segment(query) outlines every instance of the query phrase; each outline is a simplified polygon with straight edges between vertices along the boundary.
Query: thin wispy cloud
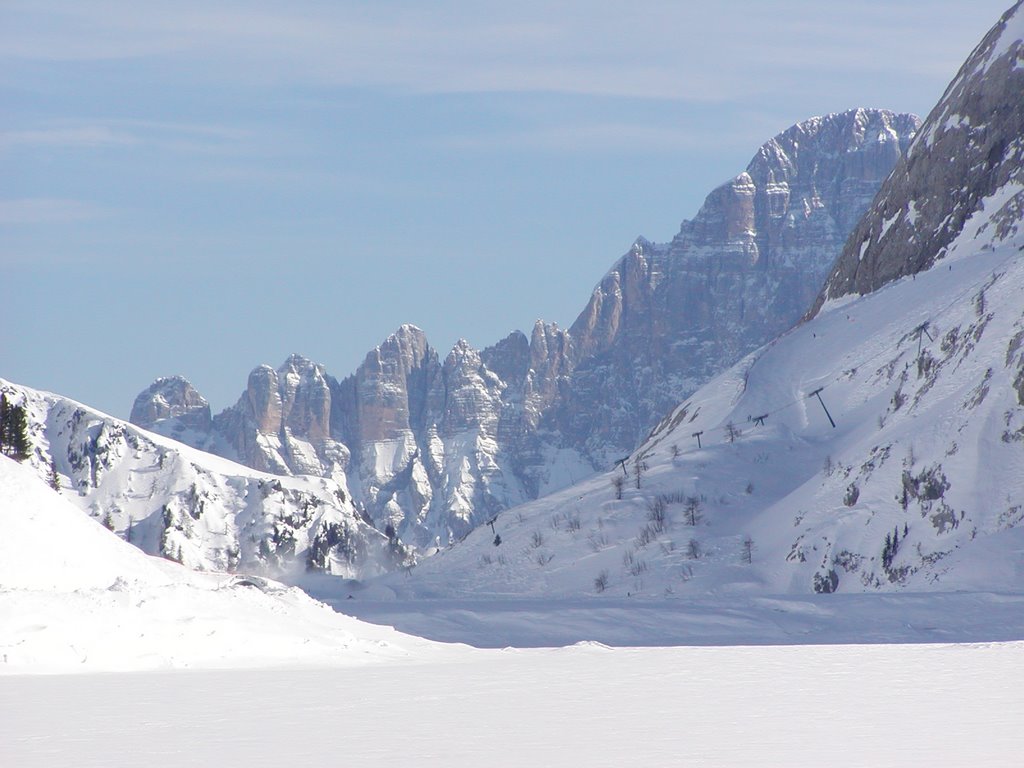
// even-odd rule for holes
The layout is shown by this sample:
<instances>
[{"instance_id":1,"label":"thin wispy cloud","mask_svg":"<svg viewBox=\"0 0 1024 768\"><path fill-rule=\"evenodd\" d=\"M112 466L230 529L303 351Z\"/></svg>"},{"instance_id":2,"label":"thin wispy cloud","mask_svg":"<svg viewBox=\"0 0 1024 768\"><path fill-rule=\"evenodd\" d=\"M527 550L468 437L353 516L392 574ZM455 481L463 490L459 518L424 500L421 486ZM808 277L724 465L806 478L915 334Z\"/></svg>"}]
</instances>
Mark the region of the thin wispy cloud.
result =
<instances>
[{"instance_id":1,"label":"thin wispy cloud","mask_svg":"<svg viewBox=\"0 0 1024 768\"><path fill-rule=\"evenodd\" d=\"M747 115L743 119L722 127L709 126L684 128L672 125L623 121L605 122L595 121L564 123L511 130L446 136L436 140L435 145L445 148L467 151L521 150L553 152L564 154L611 152L665 155L672 152L717 149L745 142L754 146L781 127L771 117L764 115Z\"/></svg>"},{"instance_id":2,"label":"thin wispy cloud","mask_svg":"<svg viewBox=\"0 0 1024 768\"><path fill-rule=\"evenodd\" d=\"M26 147L95 148L117 146L127 146L140 143L138 137L126 132L114 130L105 125L81 125L70 127L43 127L24 130L4 131L0 132L0 150Z\"/></svg>"},{"instance_id":3,"label":"thin wispy cloud","mask_svg":"<svg viewBox=\"0 0 1024 768\"><path fill-rule=\"evenodd\" d=\"M952 50L936 53L927 32L960 12L959 2L933 2L923 14L919 3L870 0L844 7L802 0L774 3L733 0L724 14L693 3L641 2L625 6L568 0L562 3L519 2L512 6L460 3L321 4L300 2L284 5L255 2L220 4L190 1L133 3L75 2L13 2L0 46L7 57L56 61L146 58L160 61L162 76L173 76L175 66L192 73L198 67L209 80L353 87L389 87L429 93L534 91L658 99L712 101L773 92L780 84L777 71L803 65L811 76L821 66L874 74L898 57L901 67L952 70L966 51ZM849 23L837 31L833 16L841 12ZM751 50L760 66L750 68Z\"/></svg>"},{"instance_id":4,"label":"thin wispy cloud","mask_svg":"<svg viewBox=\"0 0 1024 768\"><path fill-rule=\"evenodd\" d=\"M108 119L101 121L77 121L70 118L46 122L17 130L0 131L0 151L33 148L83 150L114 148L150 147L187 153L226 154L233 150L242 151L252 143L253 131L216 125L125 119Z\"/></svg>"},{"instance_id":5,"label":"thin wispy cloud","mask_svg":"<svg viewBox=\"0 0 1024 768\"><path fill-rule=\"evenodd\" d=\"M72 199L47 198L0 199L0 225L35 225L86 221L109 215L110 211L91 202Z\"/></svg>"}]
</instances>

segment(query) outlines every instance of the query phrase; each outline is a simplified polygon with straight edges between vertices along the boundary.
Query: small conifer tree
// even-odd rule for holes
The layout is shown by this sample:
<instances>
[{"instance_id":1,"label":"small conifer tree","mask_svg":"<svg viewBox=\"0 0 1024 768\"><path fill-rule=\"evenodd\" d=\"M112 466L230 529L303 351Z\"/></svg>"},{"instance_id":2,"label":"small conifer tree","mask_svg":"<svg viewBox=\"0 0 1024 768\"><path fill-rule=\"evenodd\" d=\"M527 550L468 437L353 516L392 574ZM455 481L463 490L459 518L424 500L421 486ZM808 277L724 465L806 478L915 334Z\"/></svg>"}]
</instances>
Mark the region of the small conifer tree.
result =
<instances>
[{"instance_id":1,"label":"small conifer tree","mask_svg":"<svg viewBox=\"0 0 1024 768\"><path fill-rule=\"evenodd\" d=\"M2 394L0 398L0 452L18 461L23 461L31 455L31 445L28 435L27 414L24 406L11 404L6 395Z\"/></svg>"}]
</instances>

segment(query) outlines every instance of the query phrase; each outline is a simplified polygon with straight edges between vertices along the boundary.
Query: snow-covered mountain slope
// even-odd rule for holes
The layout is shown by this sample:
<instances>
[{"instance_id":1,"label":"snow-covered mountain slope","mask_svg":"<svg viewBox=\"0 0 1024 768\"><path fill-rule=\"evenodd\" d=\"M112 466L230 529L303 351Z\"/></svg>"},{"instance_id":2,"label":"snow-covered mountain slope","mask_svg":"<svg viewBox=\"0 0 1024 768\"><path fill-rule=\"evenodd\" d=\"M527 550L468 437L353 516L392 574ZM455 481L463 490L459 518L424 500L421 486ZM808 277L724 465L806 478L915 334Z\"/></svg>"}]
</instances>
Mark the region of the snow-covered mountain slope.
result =
<instances>
[{"instance_id":1,"label":"snow-covered mountain slope","mask_svg":"<svg viewBox=\"0 0 1024 768\"><path fill-rule=\"evenodd\" d=\"M138 551L88 517L44 483L32 469L0 456L0 674L169 668L361 664L428 656L437 650L428 643L339 615L300 591L261 578L199 573Z\"/></svg>"},{"instance_id":2,"label":"snow-covered mountain slope","mask_svg":"<svg viewBox=\"0 0 1024 768\"><path fill-rule=\"evenodd\" d=\"M883 590L1018 590L1024 582L1024 322L1019 297L1024 289L1024 239L997 244L987 241L973 253L846 303L827 306L818 317L785 335L720 376L678 407L620 469L505 513L458 544L416 566L410 577L385 579L398 592L422 595L517 595L771 593Z\"/></svg>"},{"instance_id":3,"label":"snow-covered mountain slope","mask_svg":"<svg viewBox=\"0 0 1024 768\"><path fill-rule=\"evenodd\" d=\"M207 402L181 377L161 379L138 397L132 411L132 422L271 473L321 475L344 483L382 531L390 525L404 541L425 551L459 538L504 509L569 485L630 451L663 414L712 375L793 324L807 308L849 232L912 139L920 121L914 115L859 109L803 121L763 144L742 174L712 192L694 219L685 222L671 243L659 245L640 239L597 286L570 332L538 320L529 336L518 331L480 352L461 340L446 357L438 354L418 328L406 324L371 352L353 375L337 381L320 365L295 354L277 369L264 365L253 370L238 402L211 420Z\"/></svg>"},{"instance_id":4,"label":"snow-covered mountain slope","mask_svg":"<svg viewBox=\"0 0 1024 768\"><path fill-rule=\"evenodd\" d=\"M0 388L10 402L26 406L33 454L28 461L42 479L55 478L65 498L118 535L149 554L160 555L195 569L264 571L275 574L308 568L350 577L371 575L404 563L408 555L400 544L374 529L354 508L343 484L321 477L279 477L259 472L144 430L64 398L0 380Z\"/></svg>"}]
</instances>

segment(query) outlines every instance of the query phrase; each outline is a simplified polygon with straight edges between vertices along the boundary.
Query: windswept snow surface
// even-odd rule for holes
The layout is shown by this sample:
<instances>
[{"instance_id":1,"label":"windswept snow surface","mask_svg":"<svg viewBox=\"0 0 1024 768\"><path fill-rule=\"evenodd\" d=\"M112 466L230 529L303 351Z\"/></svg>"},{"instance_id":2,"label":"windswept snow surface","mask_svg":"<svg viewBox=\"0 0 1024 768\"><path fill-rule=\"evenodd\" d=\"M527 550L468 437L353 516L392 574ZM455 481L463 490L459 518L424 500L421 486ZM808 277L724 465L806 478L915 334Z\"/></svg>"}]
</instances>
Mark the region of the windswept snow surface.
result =
<instances>
[{"instance_id":1,"label":"windswept snow surface","mask_svg":"<svg viewBox=\"0 0 1024 768\"><path fill-rule=\"evenodd\" d=\"M33 469L0 457L0 674L52 672L84 672L202 667L230 667L358 664L407 659L416 650L428 654L439 646L339 615L297 590L260 578L194 572L174 563L148 556L102 527L40 481Z\"/></svg>"},{"instance_id":2,"label":"windswept snow surface","mask_svg":"<svg viewBox=\"0 0 1024 768\"><path fill-rule=\"evenodd\" d=\"M826 766L1018 766L1024 743L1020 722L1024 714L1024 643L986 645L940 645L609 649L593 643L561 649L463 652L439 663L292 671L198 671L62 677L9 677L0 685L0 753L4 764L21 768L146 766L156 768L185 766L375 766L547 766Z\"/></svg>"}]
</instances>

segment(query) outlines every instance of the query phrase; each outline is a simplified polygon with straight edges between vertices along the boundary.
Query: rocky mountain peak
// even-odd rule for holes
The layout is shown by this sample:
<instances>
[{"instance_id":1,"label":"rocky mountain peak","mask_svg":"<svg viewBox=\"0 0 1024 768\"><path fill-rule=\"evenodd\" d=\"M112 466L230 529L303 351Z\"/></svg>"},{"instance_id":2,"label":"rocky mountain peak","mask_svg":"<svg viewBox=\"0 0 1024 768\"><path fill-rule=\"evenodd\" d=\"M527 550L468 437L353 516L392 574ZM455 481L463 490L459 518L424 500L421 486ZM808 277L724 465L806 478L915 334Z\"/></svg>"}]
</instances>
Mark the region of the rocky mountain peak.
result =
<instances>
[{"instance_id":1,"label":"rocky mountain peak","mask_svg":"<svg viewBox=\"0 0 1024 768\"><path fill-rule=\"evenodd\" d=\"M602 280L570 330L578 361L556 419L560 432L598 464L631 449L672 405L722 368L794 324L809 305L851 228L870 205L874 192L912 142L920 122L916 116L875 109L860 109L803 120L761 146L745 170L711 192L693 220L684 221L671 243L658 245L640 237Z\"/></svg>"},{"instance_id":2,"label":"rocky mountain peak","mask_svg":"<svg viewBox=\"0 0 1024 768\"><path fill-rule=\"evenodd\" d=\"M989 227L992 238L1003 239L1015 227L1024 204L1024 175L1021 164L1024 153L1024 104L1020 96L1024 89L1024 16L1020 1L1007 11L971 54L921 128L917 138L878 193L871 210L854 229L812 310L814 315L827 299L871 292L896 279L922 271L950 253L960 235L973 240L982 227Z\"/></svg>"},{"instance_id":3,"label":"rocky mountain peak","mask_svg":"<svg viewBox=\"0 0 1024 768\"><path fill-rule=\"evenodd\" d=\"M131 412L130 419L132 423L147 429L154 429L161 422L174 419L180 427L202 431L208 431L213 423L209 404L187 379L180 376L160 377L135 399Z\"/></svg>"}]
</instances>

